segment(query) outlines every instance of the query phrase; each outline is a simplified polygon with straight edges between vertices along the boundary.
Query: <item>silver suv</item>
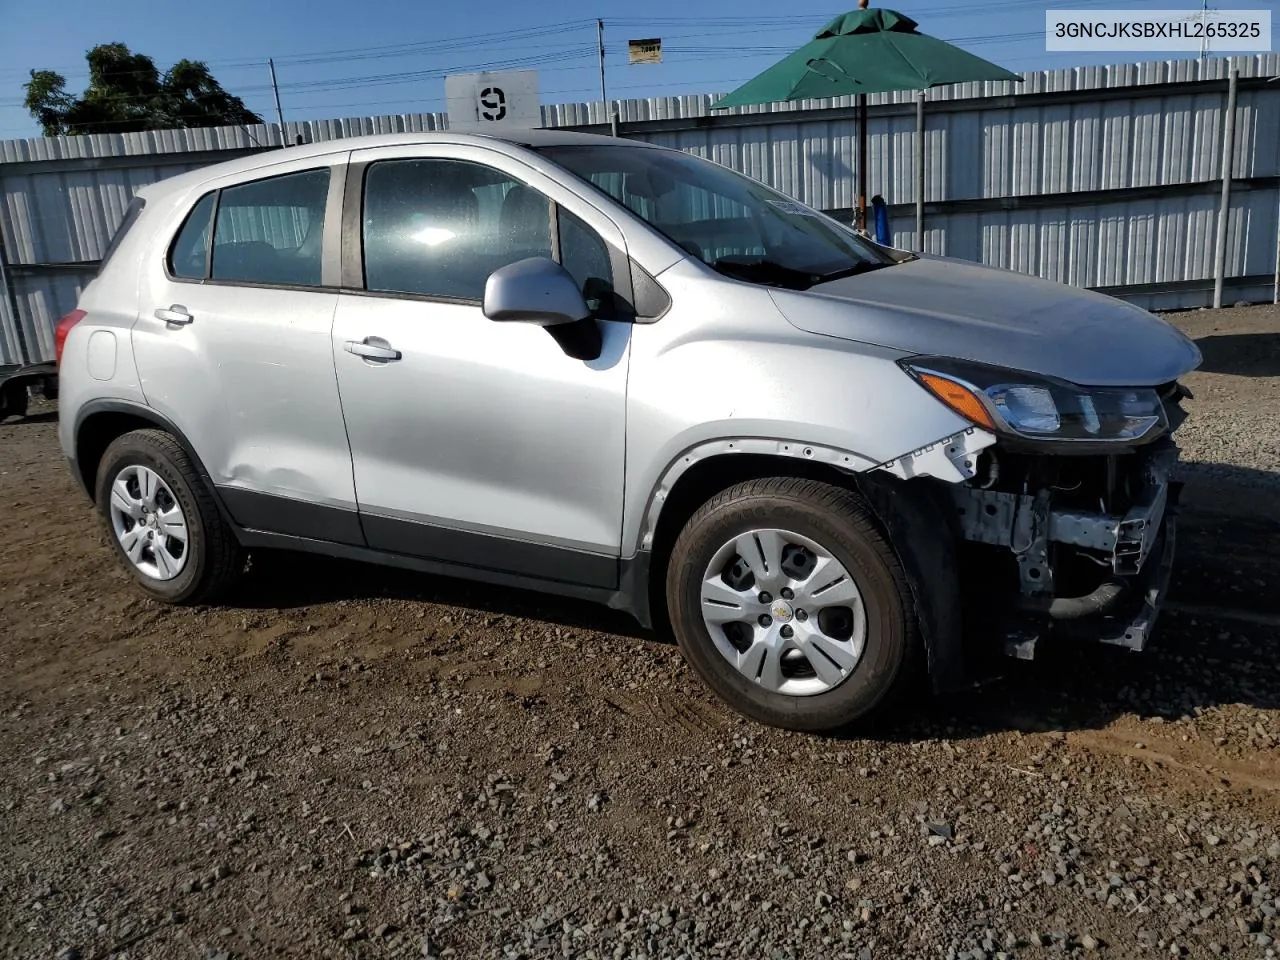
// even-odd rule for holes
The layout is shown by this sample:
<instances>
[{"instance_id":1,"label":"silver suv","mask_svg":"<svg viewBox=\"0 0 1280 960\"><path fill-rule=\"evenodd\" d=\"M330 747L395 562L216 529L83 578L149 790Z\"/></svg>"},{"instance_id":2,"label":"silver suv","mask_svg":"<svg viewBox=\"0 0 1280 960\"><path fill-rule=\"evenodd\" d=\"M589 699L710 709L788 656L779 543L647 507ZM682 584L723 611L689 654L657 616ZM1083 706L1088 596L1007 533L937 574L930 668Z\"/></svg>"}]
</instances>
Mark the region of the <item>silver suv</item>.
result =
<instances>
[{"instance_id":1,"label":"silver suv","mask_svg":"<svg viewBox=\"0 0 1280 960\"><path fill-rule=\"evenodd\" d=\"M129 571L147 594L172 603L208 603L228 591L253 548L293 548L602 601L653 627L670 626L693 669L732 707L760 721L804 730L840 726L885 703L920 670L941 690L967 685L989 647L1027 657L1047 632L1142 647L1162 598L1173 551L1171 432L1181 418L1179 377L1199 364L1197 347L1159 318L1112 298L1012 273L875 246L839 222L724 167L685 153L623 140L536 130L506 138L451 133L384 136L277 150L191 172L141 189L95 278L57 330L63 448Z\"/></svg>"}]
</instances>

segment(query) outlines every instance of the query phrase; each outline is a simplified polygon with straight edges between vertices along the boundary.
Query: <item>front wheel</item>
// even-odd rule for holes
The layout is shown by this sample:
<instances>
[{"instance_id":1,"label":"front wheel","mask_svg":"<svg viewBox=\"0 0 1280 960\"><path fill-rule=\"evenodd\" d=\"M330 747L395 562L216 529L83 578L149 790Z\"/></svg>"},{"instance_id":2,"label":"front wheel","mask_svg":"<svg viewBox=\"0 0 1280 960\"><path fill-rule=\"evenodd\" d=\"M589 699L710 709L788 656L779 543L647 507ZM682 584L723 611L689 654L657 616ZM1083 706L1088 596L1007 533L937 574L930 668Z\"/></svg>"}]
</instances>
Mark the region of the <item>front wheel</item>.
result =
<instances>
[{"instance_id":1,"label":"front wheel","mask_svg":"<svg viewBox=\"0 0 1280 960\"><path fill-rule=\"evenodd\" d=\"M904 569L861 498L850 490L810 480L771 478L745 482L716 495L692 516L674 545L666 579L672 627L686 659L707 684L735 710L762 723L798 730L823 730L847 725L884 705L908 678L918 644L916 617Z\"/></svg>"},{"instance_id":2,"label":"front wheel","mask_svg":"<svg viewBox=\"0 0 1280 960\"><path fill-rule=\"evenodd\" d=\"M211 602L230 588L244 568L244 555L185 450L171 435L156 429L143 429L124 434L108 445L98 469L96 500L112 543L135 581L153 598L176 604Z\"/></svg>"}]
</instances>

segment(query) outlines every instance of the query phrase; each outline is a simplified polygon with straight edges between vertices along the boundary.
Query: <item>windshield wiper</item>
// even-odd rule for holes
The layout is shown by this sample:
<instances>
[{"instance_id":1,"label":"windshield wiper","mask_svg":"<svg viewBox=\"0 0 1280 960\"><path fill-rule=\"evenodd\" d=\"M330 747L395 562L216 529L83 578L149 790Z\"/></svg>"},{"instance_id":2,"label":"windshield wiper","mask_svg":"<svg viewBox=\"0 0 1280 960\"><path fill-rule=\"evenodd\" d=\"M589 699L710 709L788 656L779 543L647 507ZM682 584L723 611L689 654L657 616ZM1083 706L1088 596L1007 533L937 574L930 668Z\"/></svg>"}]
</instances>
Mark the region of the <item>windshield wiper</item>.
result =
<instances>
[{"instance_id":1,"label":"windshield wiper","mask_svg":"<svg viewBox=\"0 0 1280 960\"><path fill-rule=\"evenodd\" d=\"M889 262L862 261L829 273L818 273L797 269L767 258L731 256L718 259L711 264L712 268L726 275L751 282L797 290L806 290L815 285L893 265Z\"/></svg>"},{"instance_id":2,"label":"windshield wiper","mask_svg":"<svg viewBox=\"0 0 1280 960\"><path fill-rule=\"evenodd\" d=\"M888 262L863 261L841 269L816 276L815 284L824 283L860 274L895 265L900 261Z\"/></svg>"},{"instance_id":3,"label":"windshield wiper","mask_svg":"<svg viewBox=\"0 0 1280 960\"><path fill-rule=\"evenodd\" d=\"M710 264L712 268L726 275L751 282L797 290L804 290L818 281L818 275L790 267L776 261L761 257L747 258L732 256L719 258Z\"/></svg>"}]
</instances>

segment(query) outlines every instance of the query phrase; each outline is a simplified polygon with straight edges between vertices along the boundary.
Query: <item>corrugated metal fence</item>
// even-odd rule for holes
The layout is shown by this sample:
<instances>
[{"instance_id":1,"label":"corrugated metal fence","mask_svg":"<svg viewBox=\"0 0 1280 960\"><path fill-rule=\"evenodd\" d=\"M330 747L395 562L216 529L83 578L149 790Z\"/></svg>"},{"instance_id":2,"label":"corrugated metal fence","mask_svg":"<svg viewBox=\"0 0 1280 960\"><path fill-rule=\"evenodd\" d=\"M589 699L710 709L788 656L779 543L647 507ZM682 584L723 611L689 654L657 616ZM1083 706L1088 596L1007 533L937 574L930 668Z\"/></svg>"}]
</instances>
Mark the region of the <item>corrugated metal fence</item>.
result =
<instances>
[{"instance_id":1,"label":"corrugated metal fence","mask_svg":"<svg viewBox=\"0 0 1280 960\"><path fill-rule=\"evenodd\" d=\"M889 205L895 244L1008 268L1120 295L1153 309L1206 305L1212 297L1229 68L1239 70L1225 249L1225 301L1270 299L1280 240L1280 101L1280 55L1132 64L1027 73L1023 83L964 84L928 92L923 110L924 234L916 234L918 110L914 93L870 96L869 184ZM0 362L52 358L55 319L71 308L138 186L234 156L294 143L378 133L443 129L448 121L438 113L285 124L236 127L0 142ZM622 135L684 149L739 169L821 209L848 217L855 199L854 103L846 98L711 113L709 95L615 102ZM607 133L609 104L544 106L543 125Z\"/></svg>"}]
</instances>

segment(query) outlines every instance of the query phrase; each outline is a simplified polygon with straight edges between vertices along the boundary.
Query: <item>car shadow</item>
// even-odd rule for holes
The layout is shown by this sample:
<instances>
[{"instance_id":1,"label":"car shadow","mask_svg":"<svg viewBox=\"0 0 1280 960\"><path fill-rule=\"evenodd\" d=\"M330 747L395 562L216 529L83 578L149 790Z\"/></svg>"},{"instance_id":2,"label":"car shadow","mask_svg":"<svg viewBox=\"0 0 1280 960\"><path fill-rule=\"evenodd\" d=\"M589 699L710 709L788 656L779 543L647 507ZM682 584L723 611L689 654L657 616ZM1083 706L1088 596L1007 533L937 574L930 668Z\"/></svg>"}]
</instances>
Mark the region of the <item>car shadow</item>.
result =
<instances>
[{"instance_id":1,"label":"car shadow","mask_svg":"<svg viewBox=\"0 0 1280 960\"><path fill-rule=\"evenodd\" d=\"M1198 372L1226 374L1251 377L1280 377L1280 333L1244 333L1240 334L1215 334L1199 338L1196 342L1204 359Z\"/></svg>"},{"instance_id":2,"label":"car shadow","mask_svg":"<svg viewBox=\"0 0 1280 960\"><path fill-rule=\"evenodd\" d=\"M1138 653L1094 643L1042 641L1032 662L993 657L994 671L975 674L983 682L970 691L938 698L922 690L899 709L873 722L831 734L836 739L920 740L939 737L962 740L1001 731L1097 730L1126 715L1173 720L1226 704L1243 704L1266 710L1280 710L1280 589L1280 557L1272 546L1280 537L1280 474L1221 464L1185 463L1181 471L1188 484L1180 511L1179 552L1168 602L1146 651ZM259 555L230 605L252 609L298 607L349 599L390 598L455 606L491 615L518 617L614 635L618 642L668 640L670 636L644 630L624 614L591 603L318 556L269 552ZM688 693L672 689L673 698Z\"/></svg>"},{"instance_id":3,"label":"car shadow","mask_svg":"<svg viewBox=\"0 0 1280 960\"><path fill-rule=\"evenodd\" d=\"M520 589L316 555L275 551L256 551L247 574L224 605L244 609L287 609L347 600L383 598L460 607L488 614L534 619L563 626L605 632L633 638L655 639L657 634L645 630L628 615L591 602Z\"/></svg>"}]
</instances>

